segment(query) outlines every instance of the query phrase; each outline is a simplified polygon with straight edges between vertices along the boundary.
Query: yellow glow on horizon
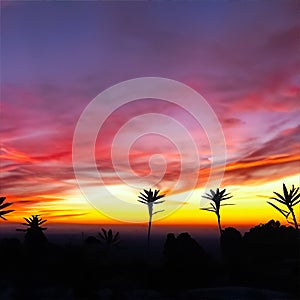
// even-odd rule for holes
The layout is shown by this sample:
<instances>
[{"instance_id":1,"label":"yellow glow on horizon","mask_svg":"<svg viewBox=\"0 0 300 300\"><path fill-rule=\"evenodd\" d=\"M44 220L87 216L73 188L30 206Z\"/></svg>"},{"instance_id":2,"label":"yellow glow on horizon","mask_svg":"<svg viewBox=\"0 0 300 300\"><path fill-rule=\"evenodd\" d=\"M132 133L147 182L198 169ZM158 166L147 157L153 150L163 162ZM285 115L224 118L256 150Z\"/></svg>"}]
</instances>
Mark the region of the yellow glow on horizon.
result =
<instances>
[{"instance_id":1,"label":"yellow glow on horizon","mask_svg":"<svg viewBox=\"0 0 300 300\"><path fill-rule=\"evenodd\" d=\"M288 223L282 215L266 202L273 196L273 190L282 194L282 185L284 182L289 190L294 183L295 187L299 181L299 175L295 175L282 180L270 181L270 182L257 185L247 186L227 186L226 190L234 196L230 199L223 202L226 203L233 203L233 206L225 206L221 208L221 220L223 226L248 225L256 225L267 222L271 219L279 220L281 224L288 225ZM181 224L216 225L216 217L214 213L200 210L199 207L206 207L210 204L207 202L200 203L200 197L203 193L203 189L199 189L194 195L194 197L184 206L166 219L158 221L157 224ZM300 205L297 205L294 211L300 215Z\"/></svg>"},{"instance_id":2,"label":"yellow glow on horizon","mask_svg":"<svg viewBox=\"0 0 300 300\"><path fill-rule=\"evenodd\" d=\"M284 179L250 186L230 185L225 189L232 194L233 198L223 203L233 203L236 205L221 207L221 220L223 226L255 225L269 221L271 219L275 219L286 225L288 224L283 216L266 202L269 197L273 196L273 190L282 193L282 183L284 182L289 189L293 184L298 186L299 180L299 176L295 175ZM108 217L97 210L76 190L71 194L59 196L45 195L39 197L30 203L23 206L17 203L10 207L16 211L7 215L8 222L15 222L19 223L23 221L23 217L27 217L33 214L38 214L52 223L113 224L120 224L121 222ZM166 202L156 207L158 210L162 208L173 212L165 216L157 214L153 220L154 224L161 225L178 225L182 224L195 225L207 225L216 226L216 216L211 212L204 211L199 209L201 207L207 207L209 202L201 199L205 189L200 188L193 191L189 191L179 194L171 194L166 196ZM117 186L114 194L118 197L122 196L125 201L136 204L136 210L123 212L122 213L129 215L136 221L131 223L144 223L148 222L148 214L146 206L137 202L138 193L134 194L128 187ZM297 205L295 213L300 215L300 205ZM7 199L8 202L14 202L14 199ZM96 196L101 198L101 194ZM111 185L110 189L115 188Z\"/></svg>"}]
</instances>

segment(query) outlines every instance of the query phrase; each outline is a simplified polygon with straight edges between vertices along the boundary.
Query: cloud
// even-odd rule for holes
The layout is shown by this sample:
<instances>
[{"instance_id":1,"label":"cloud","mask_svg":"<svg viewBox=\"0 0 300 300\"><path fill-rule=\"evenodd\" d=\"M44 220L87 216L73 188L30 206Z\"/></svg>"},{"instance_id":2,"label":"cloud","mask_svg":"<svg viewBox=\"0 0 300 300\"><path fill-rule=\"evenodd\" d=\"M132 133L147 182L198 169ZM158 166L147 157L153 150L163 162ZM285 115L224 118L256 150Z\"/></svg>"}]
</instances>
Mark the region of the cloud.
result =
<instances>
[{"instance_id":1,"label":"cloud","mask_svg":"<svg viewBox=\"0 0 300 300\"><path fill-rule=\"evenodd\" d=\"M300 156L285 156L281 157L267 158L263 160L255 161L242 161L231 164L227 167L223 183L225 185L257 185L271 181L270 179L274 181L280 179L294 175L298 173L299 162Z\"/></svg>"},{"instance_id":2,"label":"cloud","mask_svg":"<svg viewBox=\"0 0 300 300\"><path fill-rule=\"evenodd\" d=\"M103 90L121 81L144 76L154 76L171 78L187 84L202 94L217 114L226 139L228 162L223 184L254 184L296 174L299 140L300 59L298 53L299 4L294 1L284 1L235 3L194 2L187 5L183 3L88 3L80 10L75 6L70 10L60 3L10 5L4 0L3 33L1 104L1 192L16 200L19 207L50 202L69 193L79 193L72 166L72 138L78 118L88 103ZM184 170L180 170L180 157L175 146L153 135L138 139L129 150L130 167L125 162L129 140L151 127L166 130L177 146L188 145L189 136L179 132L170 121L161 122L136 120L127 126L114 154L122 175L127 180L144 182L151 169L148 162L151 155L159 153L164 155L166 162L166 170L158 160L152 165L156 172L149 180L154 180L163 175L157 184L159 188L170 188L182 176L178 191L188 190L195 178L198 186L204 186L209 175L211 150L208 145L210 139L194 120L178 107L157 99L144 99L121 107L108 118L99 132L95 153L99 170L106 185L118 185L122 182L116 173L112 162L111 145L119 129L132 119L148 112L165 114L179 121L191 134L196 144L201 160L200 170L187 153L187 164ZM88 152L83 142L81 171L87 186L92 187L99 184L99 173L94 174L89 165L85 164ZM94 116L95 120L103 116L110 103L106 102ZM66 21L65 14L72 16ZM46 11L44 5L52 6Z\"/></svg>"},{"instance_id":3,"label":"cloud","mask_svg":"<svg viewBox=\"0 0 300 300\"><path fill-rule=\"evenodd\" d=\"M75 213L59 214L55 214L55 213L50 215L44 214L44 215L46 218L52 221L55 220L63 219L72 218L80 217L88 215L88 213ZM53 212L51 211L51 209L49 212L48 210L48 214Z\"/></svg>"},{"instance_id":4,"label":"cloud","mask_svg":"<svg viewBox=\"0 0 300 300\"><path fill-rule=\"evenodd\" d=\"M299 154L297 150L300 146L300 126L290 128L283 130L276 136L272 139L264 143L254 151L242 159L231 163L227 166L225 176L225 184L256 184L269 181L270 179L274 180L291 176L299 173Z\"/></svg>"},{"instance_id":5,"label":"cloud","mask_svg":"<svg viewBox=\"0 0 300 300\"><path fill-rule=\"evenodd\" d=\"M278 155L283 155L290 156L297 155L298 151L297 150L300 146L300 125L296 126L298 127L290 128L281 131L276 137L266 142L258 149L250 154L246 159L253 159L258 160L262 158L270 157Z\"/></svg>"}]
</instances>

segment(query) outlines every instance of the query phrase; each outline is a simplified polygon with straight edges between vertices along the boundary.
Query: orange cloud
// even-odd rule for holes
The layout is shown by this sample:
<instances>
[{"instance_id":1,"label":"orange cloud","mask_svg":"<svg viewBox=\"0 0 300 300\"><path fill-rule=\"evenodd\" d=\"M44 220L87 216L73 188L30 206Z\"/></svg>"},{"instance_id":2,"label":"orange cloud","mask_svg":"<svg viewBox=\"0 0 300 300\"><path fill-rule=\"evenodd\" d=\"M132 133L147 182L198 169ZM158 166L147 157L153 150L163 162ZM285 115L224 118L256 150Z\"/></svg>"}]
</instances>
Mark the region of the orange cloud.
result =
<instances>
[{"instance_id":1,"label":"orange cloud","mask_svg":"<svg viewBox=\"0 0 300 300\"><path fill-rule=\"evenodd\" d=\"M0 157L2 159L18 162L26 162L33 163L37 161L25 153L12 148L2 147L0 149L1 150Z\"/></svg>"}]
</instances>

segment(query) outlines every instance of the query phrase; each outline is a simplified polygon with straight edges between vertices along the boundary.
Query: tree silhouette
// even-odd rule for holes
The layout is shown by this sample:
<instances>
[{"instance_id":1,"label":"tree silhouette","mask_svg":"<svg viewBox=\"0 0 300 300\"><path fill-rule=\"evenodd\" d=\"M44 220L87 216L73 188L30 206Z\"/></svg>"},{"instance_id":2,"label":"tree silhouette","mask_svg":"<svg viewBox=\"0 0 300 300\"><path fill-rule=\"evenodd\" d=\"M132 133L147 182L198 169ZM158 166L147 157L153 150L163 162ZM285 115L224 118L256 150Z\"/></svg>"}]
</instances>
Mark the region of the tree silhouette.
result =
<instances>
[{"instance_id":1,"label":"tree silhouette","mask_svg":"<svg viewBox=\"0 0 300 300\"><path fill-rule=\"evenodd\" d=\"M244 250L248 259L251 258L251 263L256 260L259 260L260 262L273 261L278 261L286 259L297 259L299 256L299 242L298 238L299 236L297 231L294 227L281 225L279 221L271 220L264 224L260 224L249 229L249 231L244 234L243 240L244 246Z\"/></svg>"},{"instance_id":2,"label":"tree silhouette","mask_svg":"<svg viewBox=\"0 0 300 300\"><path fill-rule=\"evenodd\" d=\"M5 208L13 204L8 202L6 203L4 203L4 202L6 198L7 197L0 197L0 218L4 219L2 220L7 220L4 216L4 215L14 211L15 210L2 210Z\"/></svg>"},{"instance_id":3,"label":"tree silhouette","mask_svg":"<svg viewBox=\"0 0 300 300\"><path fill-rule=\"evenodd\" d=\"M47 242L47 239L43 232L43 231L48 229L40 226L45 223L48 220L42 220L42 218L39 218L39 215L33 215L29 218L24 218L26 222L21 224L29 227L25 229L17 229L17 231L21 231L26 232L25 238L25 242L32 245L41 244Z\"/></svg>"},{"instance_id":4,"label":"tree silhouette","mask_svg":"<svg viewBox=\"0 0 300 300\"><path fill-rule=\"evenodd\" d=\"M157 201L158 200L166 196L163 194L159 195L160 191L161 190L156 190L153 192L150 188L148 192L148 190L144 189L144 194L142 191L138 197L142 200L137 200L140 202L147 205L148 207L149 216L148 231L147 239L148 247L149 249L150 242L150 238L152 219L153 215L160 212L165 211L163 210L153 212L153 205L155 204L159 204L165 202L165 200Z\"/></svg>"},{"instance_id":5,"label":"tree silhouette","mask_svg":"<svg viewBox=\"0 0 300 300\"><path fill-rule=\"evenodd\" d=\"M114 247L118 247L121 240L120 239L120 235L118 231L116 234L113 234L112 229L109 229L107 232L106 230L102 228L102 232L103 233L99 232L98 233L100 237L98 240L103 247L106 254L110 251L110 249Z\"/></svg>"},{"instance_id":6,"label":"tree silhouette","mask_svg":"<svg viewBox=\"0 0 300 300\"><path fill-rule=\"evenodd\" d=\"M209 211L215 213L217 217L219 232L220 230L220 236L222 233L221 221L220 212L220 206L233 205L235 204L221 204L221 201L227 200L233 197L229 195L231 193L227 193L226 195L226 189L220 190L218 187L216 191L210 190L210 193L211 194L207 193L201 197L211 200L209 201L212 201L210 203L211 207L205 208L201 208L199 209Z\"/></svg>"},{"instance_id":7,"label":"tree silhouette","mask_svg":"<svg viewBox=\"0 0 300 300\"><path fill-rule=\"evenodd\" d=\"M281 213L286 219L288 223L293 224L296 230L299 230L299 228L294 211L293 207L298 204L300 203L300 199L299 187L295 189L294 184L288 193L288 191L284 183L283 184L283 194L278 193L276 192L272 192L277 196L275 197L271 197L269 198L275 200L278 202L286 206L288 210L283 209L279 207L271 202L267 201L268 205L269 204ZM289 221L289 219L288 219L291 214L292 216L293 221Z\"/></svg>"}]
</instances>

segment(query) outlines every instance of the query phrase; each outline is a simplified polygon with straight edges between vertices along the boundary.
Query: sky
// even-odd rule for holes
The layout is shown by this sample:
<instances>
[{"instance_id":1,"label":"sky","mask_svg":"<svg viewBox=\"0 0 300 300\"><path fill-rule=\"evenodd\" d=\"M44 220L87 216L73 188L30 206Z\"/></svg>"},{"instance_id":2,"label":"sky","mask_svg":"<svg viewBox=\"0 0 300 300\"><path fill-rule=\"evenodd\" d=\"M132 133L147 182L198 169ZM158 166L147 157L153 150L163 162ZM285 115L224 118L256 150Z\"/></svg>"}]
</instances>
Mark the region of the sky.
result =
<instances>
[{"instance_id":1,"label":"sky","mask_svg":"<svg viewBox=\"0 0 300 300\"><path fill-rule=\"evenodd\" d=\"M6 196L15 211L7 216L9 222L21 222L23 217L38 213L52 223L132 223L147 222L147 207L137 202L139 192L144 188L156 188L167 194L165 203L160 205L164 212L155 216L156 224L174 224L215 225L215 215L198 209L208 204L201 197L205 191L213 160L212 146L222 142L217 135L197 123L191 113L199 113L204 118L203 102L194 100L192 111L186 111L174 103L152 98L139 99L120 106L109 114L119 100L115 97L104 99L89 118L91 126L84 129L80 146L79 173L75 177L72 160L73 136L80 117L92 100L105 90L127 80L143 77L157 77L175 80L193 89L203 97L220 124L226 145L226 164L216 162L220 172L220 186L232 194L234 206L223 207L222 222L227 226L259 224L273 218L286 224L284 218L265 202L273 191L281 192L283 181L290 188L293 184L299 186L300 131L299 118L300 84L300 60L299 51L300 5L298 1L274 1L135 2L1 1L1 153L1 195ZM93 130L98 132L93 151L83 140ZM174 92L174 97L187 104L188 96ZM87 163L92 157L96 162L97 172ZM102 128L97 128L99 119L104 120ZM78 176L82 179L84 187L79 187ZM164 89L154 86L158 92ZM201 161L199 169L196 157ZM84 188L89 195L81 193Z\"/></svg>"}]
</instances>

